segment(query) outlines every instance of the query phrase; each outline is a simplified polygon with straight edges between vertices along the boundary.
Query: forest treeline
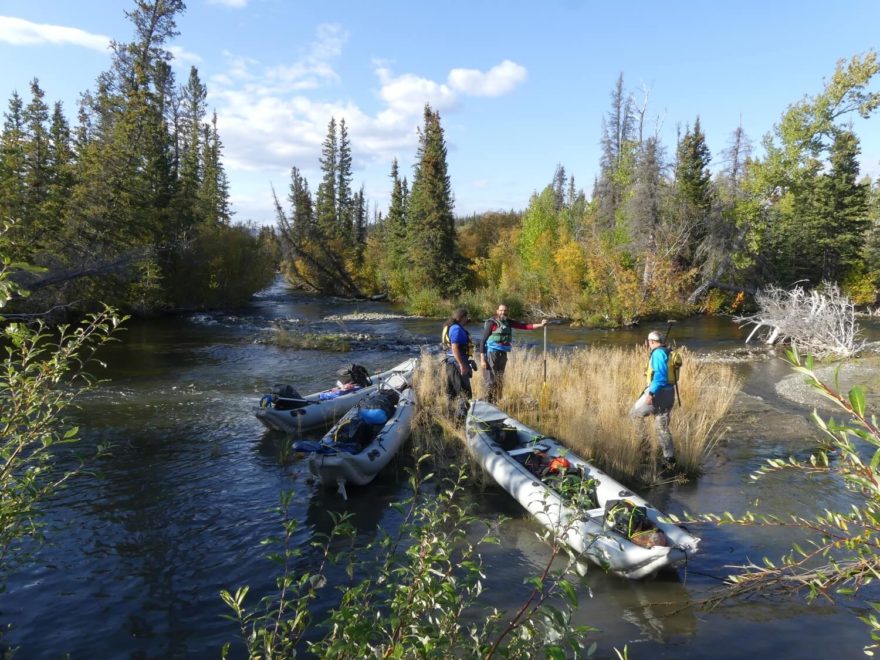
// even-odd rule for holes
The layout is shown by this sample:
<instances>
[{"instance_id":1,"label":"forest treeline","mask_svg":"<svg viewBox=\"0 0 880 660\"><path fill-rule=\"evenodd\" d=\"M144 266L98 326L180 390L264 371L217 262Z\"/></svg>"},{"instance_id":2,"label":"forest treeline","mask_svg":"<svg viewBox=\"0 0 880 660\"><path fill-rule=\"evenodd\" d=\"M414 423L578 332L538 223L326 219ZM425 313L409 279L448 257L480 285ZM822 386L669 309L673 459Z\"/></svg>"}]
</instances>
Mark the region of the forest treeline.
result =
<instances>
[{"instance_id":1,"label":"forest treeline","mask_svg":"<svg viewBox=\"0 0 880 660\"><path fill-rule=\"evenodd\" d=\"M86 311L102 300L135 314L239 304L268 283L279 265L294 285L326 294L359 297L385 295L418 313L444 315L456 304L487 314L502 299L514 313L561 317L583 324L616 326L651 317L733 309L751 292L768 285L837 283L859 304L874 304L880 279L880 182L859 173L860 144L851 120L872 117L880 103L880 92L871 90L880 67L873 50L840 62L819 92L794 102L756 147L742 129L734 126L726 149L711 154L698 114L681 126L674 145L662 145L647 103L628 91L622 74L613 87L601 130L600 170L587 195L562 164L532 196L527 208L456 218L441 115L426 104L411 176L390 163L390 198L382 211L368 206L365 188L354 186L351 142L345 117L330 119L320 158L321 179L311 184L293 163L288 190L273 193L278 223L273 229L232 222L217 116L207 116L207 90L194 67L184 85L175 83L167 42L176 35L175 16L185 9L182 0L139 0L128 14L136 30L133 42L112 44L112 65L80 99L76 124L71 128L59 102L50 109L37 79L31 85L29 101L12 92L0 137L0 220L10 223L2 256L42 267L42 272L20 271L16 277L35 293L24 306L42 310L63 306Z\"/></svg>"},{"instance_id":2,"label":"forest treeline","mask_svg":"<svg viewBox=\"0 0 880 660\"><path fill-rule=\"evenodd\" d=\"M880 181L859 175L860 144L851 122L855 115L869 119L880 105L880 92L869 90L880 68L873 51L839 63L822 91L793 103L761 141L762 155L756 158L752 140L737 126L715 166L698 116L680 129L675 146L669 151L651 131L648 106L626 90L622 74L617 80L603 124L600 170L588 197L561 165L523 211L491 212L456 220L440 115L426 105L411 188L395 160L391 166L392 193L387 211L367 221L362 192L351 196L351 149L343 120L331 119L321 158L322 180L313 198L298 168L293 168L287 207L275 198L287 272L291 281L316 290L351 295L385 293L419 313L441 315L458 303L488 314L503 299L518 313L565 317L582 324L618 326L652 316L736 309L748 294L771 284L776 286L838 284L858 304L874 304L880 279Z\"/></svg>"},{"instance_id":3,"label":"forest treeline","mask_svg":"<svg viewBox=\"0 0 880 660\"><path fill-rule=\"evenodd\" d=\"M206 103L207 90L194 67L184 85L176 84L166 43L176 35L175 16L185 8L180 0L140 2L127 14L136 30L133 42L112 42L112 67L98 76L95 87L81 95L75 126L71 126L60 103L49 106L37 79L32 80L29 101L13 91L4 118L0 147L0 219L8 227L3 236L2 256L9 262L35 265L14 275L33 294L12 302L12 311L62 309L77 315L96 308L99 301L140 314L153 314L170 309L187 309L241 304L272 280L277 262L272 232L232 223L227 182L216 115L208 118Z\"/></svg>"}]
</instances>

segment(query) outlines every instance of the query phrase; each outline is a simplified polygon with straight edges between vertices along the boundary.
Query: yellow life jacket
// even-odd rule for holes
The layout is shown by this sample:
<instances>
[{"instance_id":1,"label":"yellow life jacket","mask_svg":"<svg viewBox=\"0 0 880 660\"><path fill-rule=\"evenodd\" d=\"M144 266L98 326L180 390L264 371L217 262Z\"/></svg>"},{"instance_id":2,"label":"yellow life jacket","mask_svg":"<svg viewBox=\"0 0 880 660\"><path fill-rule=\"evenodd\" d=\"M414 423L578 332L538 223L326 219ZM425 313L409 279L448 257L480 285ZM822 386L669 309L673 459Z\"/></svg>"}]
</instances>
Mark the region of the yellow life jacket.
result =
<instances>
[{"instance_id":1,"label":"yellow life jacket","mask_svg":"<svg viewBox=\"0 0 880 660\"><path fill-rule=\"evenodd\" d=\"M679 352L664 346L660 346L653 350L664 350L667 355L667 381L668 385L676 385L678 380L680 371L683 364L683 358ZM651 368L651 358L649 355L648 366L645 372L647 383L649 386L653 379L653 371Z\"/></svg>"},{"instance_id":2,"label":"yellow life jacket","mask_svg":"<svg viewBox=\"0 0 880 660\"><path fill-rule=\"evenodd\" d=\"M466 348L466 357L469 358L473 355L474 346L469 333L459 324L455 323L448 326L444 325L442 330L441 339L442 348L447 351L450 355L452 346L449 337L449 329L454 325L459 325L468 337L468 340Z\"/></svg>"}]
</instances>

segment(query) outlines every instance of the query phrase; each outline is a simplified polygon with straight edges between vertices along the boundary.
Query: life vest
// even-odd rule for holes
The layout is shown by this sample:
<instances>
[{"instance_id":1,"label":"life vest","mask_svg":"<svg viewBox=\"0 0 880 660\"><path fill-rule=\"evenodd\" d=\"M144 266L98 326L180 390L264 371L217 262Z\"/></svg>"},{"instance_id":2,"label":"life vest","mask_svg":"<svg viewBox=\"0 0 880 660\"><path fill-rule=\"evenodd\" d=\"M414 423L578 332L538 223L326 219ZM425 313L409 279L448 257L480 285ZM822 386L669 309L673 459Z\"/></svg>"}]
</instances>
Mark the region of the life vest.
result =
<instances>
[{"instance_id":1,"label":"life vest","mask_svg":"<svg viewBox=\"0 0 880 660\"><path fill-rule=\"evenodd\" d=\"M470 338L470 334L458 323L453 323L448 326L444 325L442 330L441 339L441 343L443 348L447 353L448 356L452 357L452 345L449 336L449 331L452 325L458 325L465 334L467 341L465 351L466 357L469 358L473 355L473 344Z\"/></svg>"},{"instance_id":2,"label":"life vest","mask_svg":"<svg viewBox=\"0 0 880 660\"><path fill-rule=\"evenodd\" d=\"M665 352L667 357L667 385L676 386L680 369L683 363L683 360L680 353L665 346L660 346L652 350L648 362L648 366L645 373L648 385L650 385L653 379L654 373L651 367L653 352L657 350L661 350Z\"/></svg>"},{"instance_id":3,"label":"life vest","mask_svg":"<svg viewBox=\"0 0 880 660\"><path fill-rule=\"evenodd\" d=\"M498 351L509 352L512 347L512 330L508 319L499 319L494 317L486 320L486 324L495 323L495 330L487 337L486 346L487 351Z\"/></svg>"}]
</instances>

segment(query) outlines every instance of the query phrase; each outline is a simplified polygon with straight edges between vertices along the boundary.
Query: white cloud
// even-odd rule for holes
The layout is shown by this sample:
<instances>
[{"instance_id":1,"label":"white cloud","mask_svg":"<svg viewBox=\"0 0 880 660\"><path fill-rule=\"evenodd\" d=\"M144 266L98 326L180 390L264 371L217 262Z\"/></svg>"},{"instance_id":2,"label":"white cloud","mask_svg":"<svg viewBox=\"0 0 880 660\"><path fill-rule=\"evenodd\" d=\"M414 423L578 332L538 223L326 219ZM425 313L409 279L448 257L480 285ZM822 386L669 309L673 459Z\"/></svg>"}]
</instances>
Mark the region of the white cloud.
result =
<instances>
[{"instance_id":1,"label":"white cloud","mask_svg":"<svg viewBox=\"0 0 880 660\"><path fill-rule=\"evenodd\" d=\"M400 115L411 115L421 113L426 103L439 110L446 110L455 106L457 98L455 92L447 85L411 74L405 74L395 77L391 73L389 69L382 67L375 70L382 85L379 95L387 105L390 112L389 117L396 117Z\"/></svg>"},{"instance_id":2,"label":"white cloud","mask_svg":"<svg viewBox=\"0 0 880 660\"><path fill-rule=\"evenodd\" d=\"M477 70L452 69L445 80L436 81L410 72L396 74L387 63L378 60L372 64L377 83L378 108L369 112L333 91L343 82L333 64L342 54L349 35L340 25L320 25L313 40L296 59L271 65L225 52L229 64L227 70L209 80L209 104L217 108L219 129L224 145L224 160L231 177L245 179L255 186L263 186L267 197L270 181L274 181L279 195L284 198L290 167L297 166L313 184L313 177L319 173L319 156L330 118L345 119L353 150L354 169L365 175L376 171L369 165L378 164L378 170L390 168L391 158L398 157L403 165L414 155L425 103L444 113L455 112L466 96L496 96L509 92L527 78L525 68L507 59L484 73ZM256 202L241 195L235 202L240 211L254 207ZM379 173L376 187L387 185L387 173ZM488 182L476 181L473 187L482 189Z\"/></svg>"},{"instance_id":3,"label":"white cloud","mask_svg":"<svg viewBox=\"0 0 880 660\"><path fill-rule=\"evenodd\" d=\"M190 52L179 46L170 46L166 49L171 52L174 57L176 63L181 64L187 64L185 63L196 64L202 62L202 57L194 53Z\"/></svg>"},{"instance_id":4,"label":"white cloud","mask_svg":"<svg viewBox=\"0 0 880 660\"><path fill-rule=\"evenodd\" d=\"M4 16L0 16L0 40L15 45L37 45L41 44L72 45L93 49L103 52L107 52L111 39L103 35L90 33L80 29L56 25L35 23L19 18Z\"/></svg>"},{"instance_id":5,"label":"white cloud","mask_svg":"<svg viewBox=\"0 0 880 660\"><path fill-rule=\"evenodd\" d=\"M249 0L208 0L208 4L221 5L233 8L243 8L247 6Z\"/></svg>"},{"instance_id":6,"label":"white cloud","mask_svg":"<svg viewBox=\"0 0 880 660\"><path fill-rule=\"evenodd\" d=\"M470 95L493 97L508 93L527 79L527 70L522 66L509 60L505 60L485 73L475 69L454 69L449 73L448 80L449 87Z\"/></svg>"},{"instance_id":7,"label":"white cloud","mask_svg":"<svg viewBox=\"0 0 880 660\"><path fill-rule=\"evenodd\" d=\"M341 26L330 24L323 24L317 27L317 38L309 46L305 55L293 63L269 68L266 72L266 83L277 89L291 91L307 89L315 89L326 83L337 83L340 79L329 61L339 57L348 38L348 34Z\"/></svg>"}]
</instances>

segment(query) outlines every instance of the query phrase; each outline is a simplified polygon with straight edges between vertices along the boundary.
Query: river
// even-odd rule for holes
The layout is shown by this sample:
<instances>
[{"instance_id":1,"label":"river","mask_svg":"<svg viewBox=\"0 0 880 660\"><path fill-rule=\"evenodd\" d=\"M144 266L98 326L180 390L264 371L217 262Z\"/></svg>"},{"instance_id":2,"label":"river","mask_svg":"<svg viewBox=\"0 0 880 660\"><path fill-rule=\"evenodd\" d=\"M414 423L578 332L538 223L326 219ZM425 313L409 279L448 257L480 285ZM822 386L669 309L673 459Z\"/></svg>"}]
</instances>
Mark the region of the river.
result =
<instances>
[{"instance_id":1,"label":"river","mask_svg":"<svg viewBox=\"0 0 880 660\"><path fill-rule=\"evenodd\" d=\"M242 310L129 323L119 342L104 354L108 382L84 399L75 414L85 450L106 442L111 450L51 501L47 515L49 541L28 566L13 575L0 599L0 625L12 624L2 641L29 658L209 658L218 657L224 642L233 641L234 653L243 653L235 624L222 617L229 613L218 592L249 583L252 596L272 591L275 570L259 541L280 531L273 509L283 488L294 492L292 513L301 523L294 541L305 549L316 530L327 530L326 510L353 510L360 540L373 539L378 524L393 529L395 519L387 505L403 497L406 478L393 464L372 486L358 490L346 505L333 490L321 491L308 477L302 461L284 465L278 460L279 437L261 428L251 409L275 383L293 383L301 393L326 387L329 370L354 360L376 371L394 365L435 339L440 324L435 320L396 318L364 322L321 322L326 316L355 312L394 312L390 304L329 301L293 293L279 282ZM777 560L795 537L781 530L703 525L693 531L703 538L698 556L674 574L634 583L590 570L575 619L598 628L598 657L613 657L613 649L628 645L631 658L858 657L869 639L867 628L854 615L865 610L864 602L844 599L835 604L761 598L729 603L711 611L682 608L682 603L707 597L733 566L768 556ZM726 421L726 431L697 480L644 493L661 511L740 512L750 509L779 514L814 511L846 501L835 479L821 476L808 482L775 477L754 483L748 476L768 458L808 454L819 437L809 421L809 409L779 396L775 384L792 373L782 361L759 349L741 358L744 333L726 318L693 318L675 326L676 339L698 353L736 359L746 383ZM501 544L484 551L491 605L515 607L524 599L523 578L537 574L548 553L535 536L537 528L501 490L472 488L468 493L482 516L511 518L501 529ZM387 341L344 354L286 349L263 342L277 319L294 320L386 337ZM637 343L647 330L595 331L554 326L547 332L551 346ZM538 334L519 333L518 342L540 341Z\"/></svg>"}]
</instances>

